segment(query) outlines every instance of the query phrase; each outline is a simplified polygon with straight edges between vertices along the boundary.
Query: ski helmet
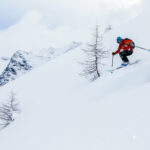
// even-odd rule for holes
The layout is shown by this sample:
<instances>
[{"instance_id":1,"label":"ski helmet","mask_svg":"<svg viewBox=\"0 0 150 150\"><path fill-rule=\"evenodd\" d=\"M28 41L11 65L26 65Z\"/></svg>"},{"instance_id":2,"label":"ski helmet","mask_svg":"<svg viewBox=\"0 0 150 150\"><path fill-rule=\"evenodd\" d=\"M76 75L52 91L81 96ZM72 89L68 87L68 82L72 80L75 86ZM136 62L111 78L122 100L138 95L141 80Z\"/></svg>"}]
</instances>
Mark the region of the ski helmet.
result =
<instances>
[{"instance_id":1,"label":"ski helmet","mask_svg":"<svg viewBox=\"0 0 150 150\"><path fill-rule=\"evenodd\" d=\"M117 37L117 43L119 43L123 40L122 39L121 37Z\"/></svg>"}]
</instances>

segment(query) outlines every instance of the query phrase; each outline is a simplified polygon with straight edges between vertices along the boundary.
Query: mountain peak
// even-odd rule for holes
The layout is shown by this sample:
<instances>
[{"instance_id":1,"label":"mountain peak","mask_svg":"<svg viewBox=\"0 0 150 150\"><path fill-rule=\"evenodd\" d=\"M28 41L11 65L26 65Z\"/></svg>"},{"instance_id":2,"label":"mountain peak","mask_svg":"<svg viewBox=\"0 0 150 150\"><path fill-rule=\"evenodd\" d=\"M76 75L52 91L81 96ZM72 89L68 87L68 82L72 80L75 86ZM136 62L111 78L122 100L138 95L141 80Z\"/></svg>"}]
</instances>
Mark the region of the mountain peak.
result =
<instances>
[{"instance_id":1,"label":"mountain peak","mask_svg":"<svg viewBox=\"0 0 150 150\"><path fill-rule=\"evenodd\" d=\"M31 70L32 66L29 65L27 59L26 60L25 55L26 55L30 54L24 51L19 51L21 50L17 51L16 51L11 58L9 63L3 72L0 76L0 86L4 85L10 81L16 79L18 75L22 72L26 72L30 70Z\"/></svg>"}]
</instances>

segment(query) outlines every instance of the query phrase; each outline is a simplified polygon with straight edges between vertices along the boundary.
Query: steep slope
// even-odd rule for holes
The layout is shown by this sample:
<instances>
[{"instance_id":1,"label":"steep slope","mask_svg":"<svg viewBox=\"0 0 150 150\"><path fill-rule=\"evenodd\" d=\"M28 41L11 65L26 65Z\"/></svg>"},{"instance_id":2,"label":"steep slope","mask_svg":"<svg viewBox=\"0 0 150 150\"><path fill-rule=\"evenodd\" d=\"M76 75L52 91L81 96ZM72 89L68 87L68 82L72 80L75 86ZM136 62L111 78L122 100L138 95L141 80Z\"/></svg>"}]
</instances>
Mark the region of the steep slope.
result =
<instances>
[{"instance_id":1,"label":"steep slope","mask_svg":"<svg viewBox=\"0 0 150 150\"><path fill-rule=\"evenodd\" d=\"M72 51L52 61L40 68L38 68L13 82L1 88L0 92L1 98L7 96L12 89L18 93L18 99L22 106L22 112L15 122L1 132L0 136L1 144L1 148L4 150L8 150L12 149L16 150L37 149L35 150L50 149L61 149L68 150L85 149L96 150L100 149L107 150L111 149L114 150L126 149L131 150L135 149L138 150L144 149L148 150L150 148L149 141L150 140L149 127L150 123L149 118L150 112L148 107L150 103L148 98L150 85L149 80L150 72L148 69L150 65L149 56L147 56L146 61L141 61L138 65L134 65L117 71L113 74L105 73L107 74L95 82L91 84L77 75L80 71L80 66L77 62L82 59L82 54L80 48L75 51Z\"/></svg>"}]
</instances>

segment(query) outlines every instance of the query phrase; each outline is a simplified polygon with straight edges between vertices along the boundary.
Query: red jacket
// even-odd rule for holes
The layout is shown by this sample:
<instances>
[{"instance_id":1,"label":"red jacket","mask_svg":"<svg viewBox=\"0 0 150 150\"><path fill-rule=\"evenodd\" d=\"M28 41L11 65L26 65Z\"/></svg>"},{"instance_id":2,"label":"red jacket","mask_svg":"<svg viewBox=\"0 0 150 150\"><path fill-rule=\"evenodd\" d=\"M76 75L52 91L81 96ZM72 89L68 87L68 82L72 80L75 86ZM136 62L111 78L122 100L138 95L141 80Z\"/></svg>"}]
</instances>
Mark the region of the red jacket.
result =
<instances>
[{"instance_id":1,"label":"red jacket","mask_svg":"<svg viewBox=\"0 0 150 150\"><path fill-rule=\"evenodd\" d=\"M121 43L119 45L118 50L114 53L117 54L122 50L124 51L125 50L131 50L133 53L133 48L132 50L130 43L133 41L129 40L125 40L123 39Z\"/></svg>"}]
</instances>

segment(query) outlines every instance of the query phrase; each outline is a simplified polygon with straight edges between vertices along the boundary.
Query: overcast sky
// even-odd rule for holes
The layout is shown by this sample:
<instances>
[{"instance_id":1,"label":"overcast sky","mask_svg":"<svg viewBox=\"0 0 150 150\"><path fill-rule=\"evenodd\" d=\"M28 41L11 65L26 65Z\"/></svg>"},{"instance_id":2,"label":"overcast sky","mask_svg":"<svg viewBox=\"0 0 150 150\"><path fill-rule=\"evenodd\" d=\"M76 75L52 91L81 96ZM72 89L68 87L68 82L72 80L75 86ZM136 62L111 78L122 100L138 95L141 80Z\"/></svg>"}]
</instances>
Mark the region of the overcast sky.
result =
<instances>
[{"instance_id":1,"label":"overcast sky","mask_svg":"<svg viewBox=\"0 0 150 150\"><path fill-rule=\"evenodd\" d=\"M45 19L50 26L51 27L56 27L65 24L78 23L75 21L79 21L84 24L84 22L87 23L88 18L92 19L93 21L95 20L99 20L107 23L109 18L109 22L118 22L128 18L137 14L138 12L138 8L141 2L141 0L0 0L0 29L4 29L7 28L20 20L28 11L35 10L39 11L44 15ZM120 16L122 13L122 20ZM117 21L117 19L118 15L119 17Z\"/></svg>"},{"instance_id":2,"label":"overcast sky","mask_svg":"<svg viewBox=\"0 0 150 150\"><path fill-rule=\"evenodd\" d=\"M147 0L0 0L0 46L3 50L3 54L6 54L6 52L11 52L17 49L25 49L29 50L45 48L51 46L61 46L72 40L76 40L81 41L87 36L87 32L91 30L93 25L97 23L103 26L110 24L115 27L139 15L143 11L144 3L146 7Z\"/></svg>"}]
</instances>

